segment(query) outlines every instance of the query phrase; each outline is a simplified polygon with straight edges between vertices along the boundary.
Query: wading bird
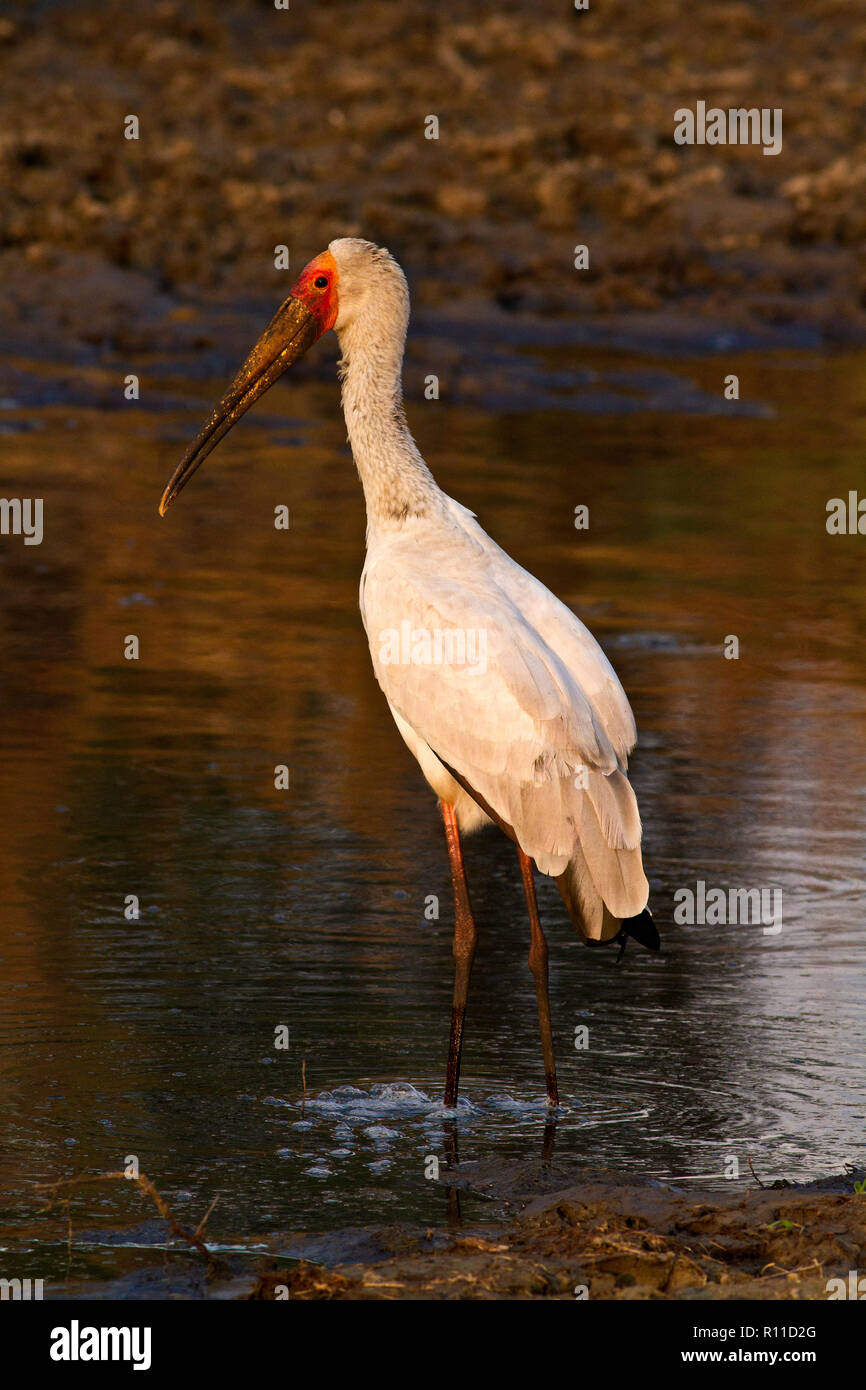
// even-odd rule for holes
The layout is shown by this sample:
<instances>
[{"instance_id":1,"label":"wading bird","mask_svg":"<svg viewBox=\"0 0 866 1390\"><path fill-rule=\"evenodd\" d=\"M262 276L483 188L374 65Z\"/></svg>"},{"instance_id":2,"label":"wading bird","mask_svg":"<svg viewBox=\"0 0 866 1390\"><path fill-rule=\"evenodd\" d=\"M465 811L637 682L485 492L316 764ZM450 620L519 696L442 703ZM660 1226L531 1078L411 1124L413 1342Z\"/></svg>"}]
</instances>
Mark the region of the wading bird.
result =
<instances>
[{"instance_id":1,"label":"wading bird","mask_svg":"<svg viewBox=\"0 0 866 1390\"><path fill-rule=\"evenodd\" d=\"M636 799L626 775L626 759L637 738L632 711L614 670L593 636L575 615L489 538L470 511L441 491L417 449L403 411L401 376L410 300L403 271L388 252L361 239L337 239L306 267L201 432L190 445L163 493L161 516L209 453L256 400L327 330L336 329L341 351L342 401L350 444L367 502L367 553L360 588L360 605L376 675L400 733L441 802L455 901L455 974L445 1105L456 1106L465 1012L477 935L462 858L460 835L495 822L517 846L530 923L529 964L535 983L549 1103L558 1103L548 992L548 952L537 909L532 867L556 879L572 920L587 945L633 937L652 950L659 948L640 851L641 826Z\"/></svg>"}]
</instances>

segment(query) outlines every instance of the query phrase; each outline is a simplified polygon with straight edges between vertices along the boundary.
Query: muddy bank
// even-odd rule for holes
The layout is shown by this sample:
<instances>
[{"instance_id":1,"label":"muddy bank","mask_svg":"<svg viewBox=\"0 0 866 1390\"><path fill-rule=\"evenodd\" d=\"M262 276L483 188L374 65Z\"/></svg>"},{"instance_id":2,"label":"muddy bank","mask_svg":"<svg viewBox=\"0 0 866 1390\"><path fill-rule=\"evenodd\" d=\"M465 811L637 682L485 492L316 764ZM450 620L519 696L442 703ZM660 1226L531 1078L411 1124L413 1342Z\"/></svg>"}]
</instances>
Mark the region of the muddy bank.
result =
<instances>
[{"instance_id":1,"label":"muddy bank","mask_svg":"<svg viewBox=\"0 0 866 1390\"><path fill-rule=\"evenodd\" d=\"M694 5L668 0L648 8L622 0L581 13L519 0L504 9L488 0L464 10L419 0L397 7L378 0L276 10L272 3L150 3L132 10L118 0L10 6L0 24L0 168L4 189L0 244L0 316L7 336L130 352L206 333L183 314L196 296L281 295L291 274L274 267L274 246L287 244L293 270L336 235L361 234L391 246L408 269L418 306L472 298L505 313L580 316L677 314L762 326L800 324L827 338L864 335L863 178L866 161L862 85L866 24L834 0L815 0L805 21L783 0ZM774 158L753 147L675 145L674 110L700 101L721 106L783 108L783 150ZM590 246L589 270L573 269L573 247ZM139 139L124 139L124 119L138 116ZM429 115L439 120L439 139L424 139Z\"/></svg>"},{"instance_id":2,"label":"muddy bank","mask_svg":"<svg viewBox=\"0 0 866 1390\"><path fill-rule=\"evenodd\" d=\"M309 1299L507 1299L511 1298L676 1299L826 1299L828 1278L845 1278L866 1261L866 1199L854 1190L856 1173L828 1183L731 1193L678 1193L660 1184L627 1184L613 1176L584 1180L527 1200L525 1208L511 1223L494 1230L461 1233L434 1245L429 1232L412 1240L403 1236L391 1256L374 1263L357 1262L330 1268L312 1263L263 1276L252 1297L274 1298L277 1285L285 1284L290 1297ZM490 1178L480 1184L491 1195L498 1181ZM524 1172L523 1184L532 1187L532 1174Z\"/></svg>"},{"instance_id":3,"label":"muddy bank","mask_svg":"<svg viewBox=\"0 0 866 1390\"><path fill-rule=\"evenodd\" d=\"M528 1299L827 1300L831 1278L844 1280L866 1264L866 1197L854 1187L863 1183L866 1169L798 1186L782 1182L745 1191L684 1191L656 1181L634 1182L610 1173L588 1174L554 1164L525 1163L493 1166L467 1165L442 1178L451 1184L452 1229L396 1225L336 1231L315 1236L289 1235L227 1246L208 1233L208 1251L184 1251L166 1223L148 1220L132 1231L88 1235L77 1216L75 1243L99 1247L91 1278L52 1284L49 1298L136 1298L359 1300ZM469 1212L478 1213L478 1198L498 1204L500 1220L473 1226ZM107 1275L113 1253L119 1254L114 1277Z\"/></svg>"}]
</instances>

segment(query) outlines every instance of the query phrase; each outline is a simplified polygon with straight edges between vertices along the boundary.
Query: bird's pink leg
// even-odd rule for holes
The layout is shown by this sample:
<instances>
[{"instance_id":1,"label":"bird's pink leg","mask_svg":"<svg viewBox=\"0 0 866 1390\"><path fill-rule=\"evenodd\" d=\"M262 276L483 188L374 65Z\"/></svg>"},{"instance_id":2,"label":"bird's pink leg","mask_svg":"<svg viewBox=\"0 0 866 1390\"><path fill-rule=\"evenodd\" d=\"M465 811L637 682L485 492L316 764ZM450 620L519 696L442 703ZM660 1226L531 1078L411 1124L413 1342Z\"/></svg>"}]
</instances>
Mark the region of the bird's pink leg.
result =
<instances>
[{"instance_id":1,"label":"bird's pink leg","mask_svg":"<svg viewBox=\"0 0 866 1390\"><path fill-rule=\"evenodd\" d=\"M455 928L453 950L455 961L455 977L444 1105L452 1108L456 1106L459 1078L464 1023L470 975L476 947L477 935L464 868L457 819L454 806L442 801L441 805L448 848L455 904Z\"/></svg>"},{"instance_id":2,"label":"bird's pink leg","mask_svg":"<svg viewBox=\"0 0 866 1390\"><path fill-rule=\"evenodd\" d=\"M535 981L540 1029L544 1060L547 1096L549 1105L558 1105L558 1090L552 1036L548 984L548 950L539 915L534 885L532 860L517 846L525 894L530 918L531 938L529 965Z\"/></svg>"}]
</instances>

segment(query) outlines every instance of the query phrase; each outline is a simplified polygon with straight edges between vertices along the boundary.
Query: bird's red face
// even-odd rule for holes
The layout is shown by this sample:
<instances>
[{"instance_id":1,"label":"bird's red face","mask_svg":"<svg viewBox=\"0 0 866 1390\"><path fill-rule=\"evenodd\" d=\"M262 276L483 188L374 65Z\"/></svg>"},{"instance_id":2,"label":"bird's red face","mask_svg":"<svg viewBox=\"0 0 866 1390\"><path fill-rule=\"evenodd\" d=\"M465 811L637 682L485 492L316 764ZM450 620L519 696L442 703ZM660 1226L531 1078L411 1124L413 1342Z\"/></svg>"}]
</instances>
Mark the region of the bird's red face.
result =
<instances>
[{"instance_id":1,"label":"bird's red face","mask_svg":"<svg viewBox=\"0 0 866 1390\"><path fill-rule=\"evenodd\" d=\"M162 516L204 459L257 399L328 330L334 327L339 312L338 271L336 262L330 251L325 251L307 265L242 366L226 394L215 409L210 419L189 446L164 491L159 508Z\"/></svg>"},{"instance_id":2,"label":"bird's red face","mask_svg":"<svg viewBox=\"0 0 866 1390\"><path fill-rule=\"evenodd\" d=\"M336 262L330 251L325 251L311 261L302 272L291 291L291 295L304 303L320 325L322 333L334 327L338 313L338 272Z\"/></svg>"}]
</instances>

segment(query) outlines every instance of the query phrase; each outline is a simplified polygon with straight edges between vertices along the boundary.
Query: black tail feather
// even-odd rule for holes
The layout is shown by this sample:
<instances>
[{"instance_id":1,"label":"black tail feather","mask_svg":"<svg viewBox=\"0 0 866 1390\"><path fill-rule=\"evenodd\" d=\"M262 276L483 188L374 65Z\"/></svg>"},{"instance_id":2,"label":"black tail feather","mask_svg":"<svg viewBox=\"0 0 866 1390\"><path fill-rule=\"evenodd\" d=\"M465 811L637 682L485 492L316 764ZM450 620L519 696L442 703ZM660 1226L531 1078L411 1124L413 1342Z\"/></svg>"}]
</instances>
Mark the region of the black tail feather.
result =
<instances>
[{"instance_id":1,"label":"black tail feather","mask_svg":"<svg viewBox=\"0 0 866 1390\"><path fill-rule=\"evenodd\" d=\"M659 951L661 943L658 932L649 909L644 909L640 914L623 920L618 934L613 940L620 943L621 948L617 961L621 960L625 950L627 942L630 937L636 940L639 944L652 951Z\"/></svg>"}]
</instances>

